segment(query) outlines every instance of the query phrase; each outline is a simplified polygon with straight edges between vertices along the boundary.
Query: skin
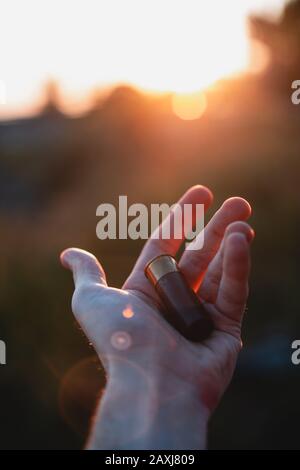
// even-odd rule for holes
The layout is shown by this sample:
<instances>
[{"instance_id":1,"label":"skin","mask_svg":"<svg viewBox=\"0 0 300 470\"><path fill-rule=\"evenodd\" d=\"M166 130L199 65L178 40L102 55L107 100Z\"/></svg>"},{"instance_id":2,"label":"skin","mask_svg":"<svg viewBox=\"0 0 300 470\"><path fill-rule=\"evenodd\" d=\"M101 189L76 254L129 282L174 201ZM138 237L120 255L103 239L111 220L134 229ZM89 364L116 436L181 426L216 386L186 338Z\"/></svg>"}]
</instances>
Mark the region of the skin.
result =
<instances>
[{"instance_id":1,"label":"skin","mask_svg":"<svg viewBox=\"0 0 300 470\"><path fill-rule=\"evenodd\" d=\"M175 256L183 240L173 239L168 240L151 238L146 243L131 274L121 290L107 286L104 270L96 258L91 254L76 248L67 249L61 255L61 263L73 273L75 288L72 303L74 315L98 354L107 374L107 386L95 418L87 448L96 449L205 449L207 423L231 379L241 345L241 324L248 294L248 280L250 265L249 246L255 233L246 222L251 213L250 205L242 198L235 197L226 200L204 228L204 247L200 250L185 250L179 261L179 265L192 288L197 292L214 321L215 329L211 336L201 344L189 342L168 324L160 314L160 302L153 288L144 275L144 267L148 261L163 252ZM206 209L212 204L213 194L203 186L191 187L182 197L178 203L204 204ZM172 212L169 217L172 225Z\"/></svg>"}]
</instances>

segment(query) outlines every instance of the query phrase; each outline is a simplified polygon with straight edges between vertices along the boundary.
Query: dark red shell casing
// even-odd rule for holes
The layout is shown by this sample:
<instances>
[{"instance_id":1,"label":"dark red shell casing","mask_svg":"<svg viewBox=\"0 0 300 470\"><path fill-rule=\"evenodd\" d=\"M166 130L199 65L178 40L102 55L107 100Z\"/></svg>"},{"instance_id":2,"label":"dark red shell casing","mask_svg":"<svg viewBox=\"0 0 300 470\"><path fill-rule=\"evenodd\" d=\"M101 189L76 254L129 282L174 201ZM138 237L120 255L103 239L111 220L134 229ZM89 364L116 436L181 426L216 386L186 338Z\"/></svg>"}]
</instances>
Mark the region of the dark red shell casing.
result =
<instances>
[{"instance_id":1,"label":"dark red shell casing","mask_svg":"<svg viewBox=\"0 0 300 470\"><path fill-rule=\"evenodd\" d=\"M165 308L162 313L167 321L186 338L191 341L198 342L202 341L209 337L214 328L212 320L199 299L187 282L185 278L179 269L175 260L168 255L162 255L153 260L146 266L145 271L146 276L154 286ZM151 269L153 261L157 261L159 257L161 277L156 269L154 275ZM172 261L174 268L166 269L164 274L163 263ZM170 258L165 260L161 258Z\"/></svg>"}]
</instances>

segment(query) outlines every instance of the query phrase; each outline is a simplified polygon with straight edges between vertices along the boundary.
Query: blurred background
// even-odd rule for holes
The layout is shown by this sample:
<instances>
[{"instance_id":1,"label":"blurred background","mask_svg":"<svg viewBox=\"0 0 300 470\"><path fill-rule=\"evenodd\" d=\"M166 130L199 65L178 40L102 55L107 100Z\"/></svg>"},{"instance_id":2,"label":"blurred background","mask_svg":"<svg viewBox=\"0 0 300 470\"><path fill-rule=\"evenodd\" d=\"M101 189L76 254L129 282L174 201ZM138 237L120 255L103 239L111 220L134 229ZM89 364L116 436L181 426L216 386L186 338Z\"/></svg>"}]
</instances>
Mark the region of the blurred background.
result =
<instances>
[{"instance_id":1,"label":"blurred background","mask_svg":"<svg viewBox=\"0 0 300 470\"><path fill-rule=\"evenodd\" d=\"M175 202L190 185L200 183L209 186L215 194L214 211L227 196L238 195L247 198L254 208L252 223L258 235L253 247L251 293L244 328L244 348L232 383L211 422L209 440L210 449L299 449L300 394L300 368L291 364L291 342L300 337L300 318L298 294L300 254L299 234L300 230L300 106L291 104L292 82L300 78L300 1L251 0L222 2L110 0L22 2L5 0L1 3L0 70L2 97L0 108L0 338L7 344L7 365L0 368L0 448L5 449L75 449L83 446L94 405L105 384L103 370L73 318L70 308L72 277L59 266L58 255L67 246L77 246L92 251L102 261L112 285L120 287L131 270L143 243L129 240L99 241L96 237L96 207L103 202L117 203L119 195L128 194L128 203Z\"/></svg>"}]
</instances>

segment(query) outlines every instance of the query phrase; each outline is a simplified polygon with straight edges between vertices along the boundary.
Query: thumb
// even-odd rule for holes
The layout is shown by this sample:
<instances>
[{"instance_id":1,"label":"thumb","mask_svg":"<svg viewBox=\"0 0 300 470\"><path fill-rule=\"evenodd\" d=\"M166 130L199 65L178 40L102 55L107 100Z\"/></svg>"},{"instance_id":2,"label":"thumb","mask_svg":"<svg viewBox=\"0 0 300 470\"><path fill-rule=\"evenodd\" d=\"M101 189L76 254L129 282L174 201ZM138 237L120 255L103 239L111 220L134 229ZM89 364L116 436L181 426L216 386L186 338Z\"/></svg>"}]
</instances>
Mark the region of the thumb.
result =
<instances>
[{"instance_id":1,"label":"thumb","mask_svg":"<svg viewBox=\"0 0 300 470\"><path fill-rule=\"evenodd\" d=\"M88 252L77 248L70 248L63 251L60 256L60 260L63 266L68 269L72 271L75 287L78 287L84 284L99 284L103 286L107 286L105 274L104 270L95 256Z\"/></svg>"}]
</instances>

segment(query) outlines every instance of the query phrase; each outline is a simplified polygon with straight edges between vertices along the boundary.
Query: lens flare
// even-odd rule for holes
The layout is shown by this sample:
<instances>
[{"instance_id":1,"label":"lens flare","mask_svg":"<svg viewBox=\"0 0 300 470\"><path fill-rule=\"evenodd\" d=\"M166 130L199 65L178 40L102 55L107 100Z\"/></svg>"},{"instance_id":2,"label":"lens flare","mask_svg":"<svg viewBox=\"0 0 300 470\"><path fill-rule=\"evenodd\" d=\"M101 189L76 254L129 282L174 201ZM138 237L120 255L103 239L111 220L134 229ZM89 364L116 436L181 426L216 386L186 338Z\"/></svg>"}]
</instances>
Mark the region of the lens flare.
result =
<instances>
[{"instance_id":1,"label":"lens flare","mask_svg":"<svg viewBox=\"0 0 300 470\"><path fill-rule=\"evenodd\" d=\"M134 315L134 313L131 307L129 306L127 306L123 311L122 313L123 317L129 319L133 317Z\"/></svg>"},{"instance_id":2,"label":"lens flare","mask_svg":"<svg viewBox=\"0 0 300 470\"><path fill-rule=\"evenodd\" d=\"M123 331L118 331L114 333L113 333L111 337L111 343L114 348L118 350L126 350L131 346L132 342L131 337L127 332Z\"/></svg>"}]
</instances>

